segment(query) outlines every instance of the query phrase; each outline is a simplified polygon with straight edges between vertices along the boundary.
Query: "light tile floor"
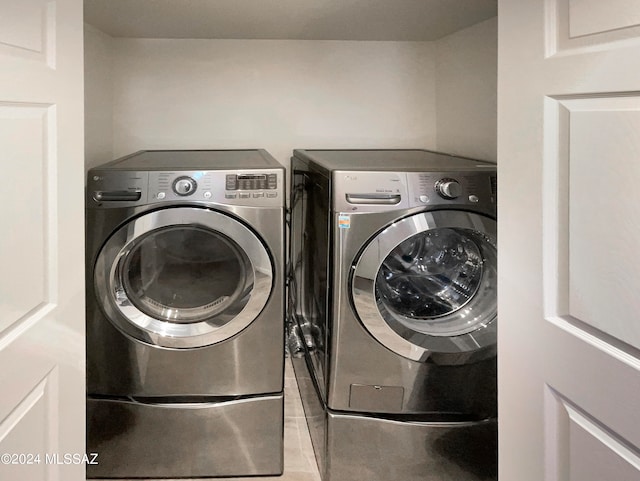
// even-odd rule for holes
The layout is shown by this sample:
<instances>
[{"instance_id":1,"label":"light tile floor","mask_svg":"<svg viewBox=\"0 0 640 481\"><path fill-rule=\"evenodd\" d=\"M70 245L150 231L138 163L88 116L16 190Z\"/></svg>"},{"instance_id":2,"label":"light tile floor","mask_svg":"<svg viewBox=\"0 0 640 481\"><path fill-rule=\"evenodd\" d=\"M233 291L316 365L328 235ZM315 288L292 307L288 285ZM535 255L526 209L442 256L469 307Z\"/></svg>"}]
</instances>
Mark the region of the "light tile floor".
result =
<instances>
[{"instance_id":1,"label":"light tile floor","mask_svg":"<svg viewBox=\"0 0 640 481\"><path fill-rule=\"evenodd\" d=\"M284 433L284 472L282 476L274 477L255 477L213 478L217 481L320 481L319 475L299 393L292 364L290 359L285 359L285 403L284 416L285 420ZM178 480L173 480L164 478L160 481L191 481L188 479L182 478ZM140 481L140 478L135 480L118 480L121 481ZM202 481L202 477L192 481Z\"/></svg>"}]
</instances>

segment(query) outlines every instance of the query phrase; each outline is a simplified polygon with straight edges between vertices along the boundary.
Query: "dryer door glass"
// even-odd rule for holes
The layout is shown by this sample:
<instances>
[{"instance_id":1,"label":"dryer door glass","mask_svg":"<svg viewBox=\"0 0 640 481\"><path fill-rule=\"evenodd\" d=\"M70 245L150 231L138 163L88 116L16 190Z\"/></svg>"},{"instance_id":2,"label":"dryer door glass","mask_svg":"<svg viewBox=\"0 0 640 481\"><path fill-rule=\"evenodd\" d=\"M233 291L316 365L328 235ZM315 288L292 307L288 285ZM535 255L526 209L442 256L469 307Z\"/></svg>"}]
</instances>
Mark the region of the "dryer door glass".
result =
<instances>
[{"instance_id":1,"label":"dryer door glass","mask_svg":"<svg viewBox=\"0 0 640 481\"><path fill-rule=\"evenodd\" d=\"M274 274L271 258L264 244L252 230L231 216L210 209L193 207L176 207L146 213L121 226L105 243L97 258L94 271L94 283L99 303L114 326L129 336L148 344L172 348L189 348L206 346L223 341L239 333L257 318L267 303L272 289Z\"/></svg>"},{"instance_id":2,"label":"dryer door glass","mask_svg":"<svg viewBox=\"0 0 640 481\"><path fill-rule=\"evenodd\" d=\"M197 322L207 319L228 309L239 312L248 300L246 293L251 291L253 279L249 259L233 240L218 232L194 226L171 226L150 233L137 241L122 261L120 273L123 287L132 303L143 312L156 318L176 322Z\"/></svg>"},{"instance_id":3,"label":"dryer door glass","mask_svg":"<svg viewBox=\"0 0 640 481\"><path fill-rule=\"evenodd\" d=\"M353 305L360 321L370 334L390 350L414 360L423 360L437 353L469 353L474 356L488 355L489 349L495 349L496 341L497 299L496 291L497 279L496 222L492 218L469 212L445 210L415 214L402 219L384 228L365 246L352 271L351 290Z\"/></svg>"}]
</instances>

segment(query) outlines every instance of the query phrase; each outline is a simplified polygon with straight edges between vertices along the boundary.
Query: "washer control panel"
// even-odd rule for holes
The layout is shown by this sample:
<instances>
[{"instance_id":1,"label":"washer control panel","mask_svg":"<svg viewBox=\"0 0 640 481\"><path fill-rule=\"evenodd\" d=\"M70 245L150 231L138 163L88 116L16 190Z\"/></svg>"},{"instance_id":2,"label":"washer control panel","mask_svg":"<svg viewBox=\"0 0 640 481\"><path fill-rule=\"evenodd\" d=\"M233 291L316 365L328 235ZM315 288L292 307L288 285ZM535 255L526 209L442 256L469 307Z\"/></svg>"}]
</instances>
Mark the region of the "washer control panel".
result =
<instances>
[{"instance_id":1,"label":"washer control panel","mask_svg":"<svg viewBox=\"0 0 640 481\"><path fill-rule=\"evenodd\" d=\"M436 192L444 199L454 199L459 198L462 193L462 188L460 183L456 179L450 178L443 178L436 182L435 187Z\"/></svg>"},{"instance_id":2,"label":"washer control panel","mask_svg":"<svg viewBox=\"0 0 640 481\"><path fill-rule=\"evenodd\" d=\"M440 172L418 173L408 173L409 197L410 206L438 205L449 204L457 205L496 204L496 194L494 190L496 171L485 171L483 172Z\"/></svg>"},{"instance_id":3,"label":"washer control panel","mask_svg":"<svg viewBox=\"0 0 640 481\"><path fill-rule=\"evenodd\" d=\"M172 186L174 192L178 195L183 196L187 196L191 195L196 192L197 188L197 183L192 177L182 176L175 179Z\"/></svg>"},{"instance_id":4,"label":"washer control panel","mask_svg":"<svg viewBox=\"0 0 640 481\"><path fill-rule=\"evenodd\" d=\"M465 206L496 206L496 172L494 167L481 171L421 172L378 172L356 171L334 171L333 176L333 198L334 210L342 212L373 212L415 207L452 205Z\"/></svg>"},{"instance_id":5,"label":"washer control panel","mask_svg":"<svg viewBox=\"0 0 640 481\"><path fill-rule=\"evenodd\" d=\"M112 207L123 207L170 201L208 202L231 205L265 207L282 207L284 203L284 170L272 169L261 171L248 170L226 171L159 171L139 172L92 169L89 173L87 185L87 194L90 206L107 208Z\"/></svg>"}]
</instances>

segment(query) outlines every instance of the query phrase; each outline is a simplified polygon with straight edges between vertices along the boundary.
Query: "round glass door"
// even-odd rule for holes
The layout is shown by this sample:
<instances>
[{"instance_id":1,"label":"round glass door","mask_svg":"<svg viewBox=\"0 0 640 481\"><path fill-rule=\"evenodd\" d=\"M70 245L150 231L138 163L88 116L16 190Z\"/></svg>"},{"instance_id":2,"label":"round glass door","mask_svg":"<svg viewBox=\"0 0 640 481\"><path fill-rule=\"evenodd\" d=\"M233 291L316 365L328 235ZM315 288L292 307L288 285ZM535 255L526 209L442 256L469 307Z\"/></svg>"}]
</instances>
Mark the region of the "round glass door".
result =
<instances>
[{"instance_id":1,"label":"round glass door","mask_svg":"<svg viewBox=\"0 0 640 481\"><path fill-rule=\"evenodd\" d=\"M387 347L397 353L415 360L423 359L428 352L460 353L478 350L496 343L497 298L496 294L497 266L495 220L469 212L437 211L418 214L395 223L382 231L367 246L356 264L352 281L352 293L355 307L361 321L371 334Z\"/></svg>"},{"instance_id":2,"label":"round glass door","mask_svg":"<svg viewBox=\"0 0 640 481\"><path fill-rule=\"evenodd\" d=\"M249 260L245 253L240 250L235 242L218 232L194 226L170 226L149 233L134 243L119 264L119 271L116 276L116 290L124 292L135 307L151 317L179 323L191 323L213 318L238 302L245 303L247 299L240 299L243 293L252 283L252 274Z\"/></svg>"},{"instance_id":3,"label":"round glass door","mask_svg":"<svg viewBox=\"0 0 640 481\"><path fill-rule=\"evenodd\" d=\"M266 303L271 290L272 274L270 259L264 247L255 234L238 221L218 212L197 208L173 208L146 214L123 226L108 239L97 260L95 272L96 291L108 318L122 331L144 342L165 347L181 348L200 347L227 339L246 327L259 313Z\"/></svg>"}]
</instances>

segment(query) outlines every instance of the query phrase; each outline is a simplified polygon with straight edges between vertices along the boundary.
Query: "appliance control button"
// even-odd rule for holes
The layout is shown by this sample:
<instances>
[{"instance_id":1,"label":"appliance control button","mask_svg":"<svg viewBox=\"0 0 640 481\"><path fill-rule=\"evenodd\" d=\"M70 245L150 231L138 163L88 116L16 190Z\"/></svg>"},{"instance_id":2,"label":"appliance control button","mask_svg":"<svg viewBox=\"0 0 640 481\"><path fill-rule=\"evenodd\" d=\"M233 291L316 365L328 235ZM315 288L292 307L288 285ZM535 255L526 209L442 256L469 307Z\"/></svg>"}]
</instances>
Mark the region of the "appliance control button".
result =
<instances>
[{"instance_id":1,"label":"appliance control button","mask_svg":"<svg viewBox=\"0 0 640 481\"><path fill-rule=\"evenodd\" d=\"M269 198L273 198L277 197L277 192L267 192L266 197Z\"/></svg>"},{"instance_id":2,"label":"appliance control button","mask_svg":"<svg viewBox=\"0 0 640 481\"><path fill-rule=\"evenodd\" d=\"M236 176L231 174L227 174L225 178L225 183L227 191L228 190L235 190L236 188L237 180Z\"/></svg>"},{"instance_id":3,"label":"appliance control button","mask_svg":"<svg viewBox=\"0 0 640 481\"><path fill-rule=\"evenodd\" d=\"M475 203L479 202L479 197L475 195L469 195L468 199L470 200L468 201Z\"/></svg>"},{"instance_id":4,"label":"appliance control button","mask_svg":"<svg viewBox=\"0 0 640 481\"><path fill-rule=\"evenodd\" d=\"M447 199L455 199L459 197L462 193L462 188L460 184L456 179L445 178L438 181L435 186L436 191L442 198Z\"/></svg>"},{"instance_id":5,"label":"appliance control button","mask_svg":"<svg viewBox=\"0 0 640 481\"><path fill-rule=\"evenodd\" d=\"M253 195L254 198L257 198L264 197L264 193L262 192L254 192Z\"/></svg>"},{"instance_id":6,"label":"appliance control button","mask_svg":"<svg viewBox=\"0 0 640 481\"><path fill-rule=\"evenodd\" d=\"M159 192L156 197L157 197L157 199L161 200L165 198L166 196L165 192Z\"/></svg>"},{"instance_id":7,"label":"appliance control button","mask_svg":"<svg viewBox=\"0 0 640 481\"><path fill-rule=\"evenodd\" d=\"M420 195L419 198L420 202L424 203L428 203L429 201L429 197L426 195Z\"/></svg>"},{"instance_id":8,"label":"appliance control button","mask_svg":"<svg viewBox=\"0 0 640 481\"><path fill-rule=\"evenodd\" d=\"M175 193L181 196L187 196L191 195L195 192L197 188L197 184L195 180L186 176L178 177L173 183L173 189Z\"/></svg>"},{"instance_id":9,"label":"appliance control button","mask_svg":"<svg viewBox=\"0 0 640 481\"><path fill-rule=\"evenodd\" d=\"M236 194L232 194L226 193L225 196L226 199L236 199L237 197L237 195Z\"/></svg>"},{"instance_id":10,"label":"appliance control button","mask_svg":"<svg viewBox=\"0 0 640 481\"><path fill-rule=\"evenodd\" d=\"M239 196L239 198L250 198L250 194L248 193L240 193Z\"/></svg>"}]
</instances>

